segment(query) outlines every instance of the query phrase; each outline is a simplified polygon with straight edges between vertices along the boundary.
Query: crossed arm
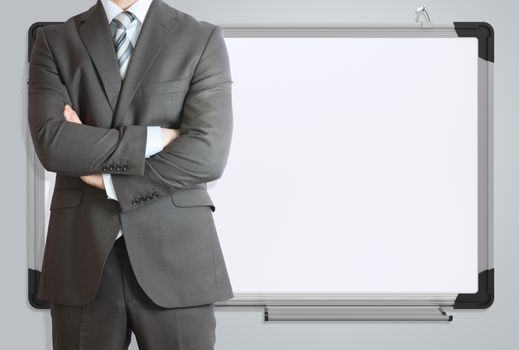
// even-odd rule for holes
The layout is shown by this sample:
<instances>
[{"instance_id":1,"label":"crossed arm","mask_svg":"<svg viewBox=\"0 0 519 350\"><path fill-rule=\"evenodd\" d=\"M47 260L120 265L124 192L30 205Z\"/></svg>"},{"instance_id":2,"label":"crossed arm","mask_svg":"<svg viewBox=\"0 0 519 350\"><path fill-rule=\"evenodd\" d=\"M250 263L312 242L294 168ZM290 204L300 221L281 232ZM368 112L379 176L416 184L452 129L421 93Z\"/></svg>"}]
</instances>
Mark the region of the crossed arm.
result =
<instances>
[{"instance_id":1,"label":"crossed arm","mask_svg":"<svg viewBox=\"0 0 519 350\"><path fill-rule=\"evenodd\" d=\"M162 150L165 145L170 143L177 135L178 130L174 129L162 128L158 126L149 126L147 129L145 159ZM81 180L90 185L101 189L105 189L107 194L107 198L117 200L113 187L111 178L111 174L97 174L80 176ZM63 113L66 120L74 123L83 124L75 111L68 104L65 105Z\"/></svg>"},{"instance_id":2,"label":"crossed arm","mask_svg":"<svg viewBox=\"0 0 519 350\"><path fill-rule=\"evenodd\" d=\"M123 213L147 205L152 199L136 204L135 199L148 198L150 193L168 194L175 191L218 179L222 174L228 159L231 141L233 121L231 97L231 78L229 60L221 26L213 26L193 73L189 90L185 99L181 116L182 120L178 136L160 151L146 159L145 153L147 126L130 125L109 129L69 122L63 118L63 105L72 103L67 90L61 79L43 27L38 30L31 54L31 61L29 69L29 101L28 116L31 135L36 152L42 164L47 170L71 176L81 176L97 174L110 174L116 197ZM124 164L126 171L107 170L107 165Z\"/></svg>"}]
</instances>

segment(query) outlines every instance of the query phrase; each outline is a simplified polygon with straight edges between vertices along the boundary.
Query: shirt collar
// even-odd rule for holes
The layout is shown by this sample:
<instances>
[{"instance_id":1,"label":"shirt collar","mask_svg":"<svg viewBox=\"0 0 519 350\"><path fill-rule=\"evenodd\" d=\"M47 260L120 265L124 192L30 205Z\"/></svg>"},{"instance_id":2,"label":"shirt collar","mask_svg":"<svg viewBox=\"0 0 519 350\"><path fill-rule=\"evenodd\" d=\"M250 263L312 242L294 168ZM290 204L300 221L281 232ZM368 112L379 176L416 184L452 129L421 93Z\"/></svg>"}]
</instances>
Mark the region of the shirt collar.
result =
<instances>
[{"instance_id":1,"label":"shirt collar","mask_svg":"<svg viewBox=\"0 0 519 350\"><path fill-rule=\"evenodd\" d=\"M126 11L131 11L137 18L142 24L150 5L153 0L138 0L130 6ZM111 23L112 19L121 12L124 11L120 7L110 0L100 0L104 8L106 15L108 23Z\"/></svg>"}]
</instances>

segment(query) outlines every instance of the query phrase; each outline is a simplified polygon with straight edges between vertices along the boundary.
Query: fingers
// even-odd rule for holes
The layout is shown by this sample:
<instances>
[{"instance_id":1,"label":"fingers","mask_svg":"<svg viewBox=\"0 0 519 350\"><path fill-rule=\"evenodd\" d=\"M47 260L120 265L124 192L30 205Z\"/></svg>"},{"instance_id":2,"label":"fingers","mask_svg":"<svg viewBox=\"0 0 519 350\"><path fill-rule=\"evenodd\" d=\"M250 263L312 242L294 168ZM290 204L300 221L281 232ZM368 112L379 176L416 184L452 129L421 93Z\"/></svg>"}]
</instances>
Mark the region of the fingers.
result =
<instances>
[{"instance_id":1,"label":"fingers","mask_svg":"<svg viewBox=\"0 0 519 350\"><path fill-rule=\"evenodd\" d=\"M172 142L177 136L176 135L176 129L167 129L167 142L168 144Z\"/></svg>"},{"instance_id":2,"label":"fingers","mask_svg":"<svg viewBox=\"0 0 519 350\"><path fill-rule=\"evenodd\" d=\"M104 182L102 175L103 174L91 174L93 175L88 175L80 176L80 179L87 184L93 187L95 187L101 189L105 189Z\"/></svg>"},{"instance_id":3,"label":"fingers","mask_svg":"<svg viewBox=\"0 0 519 350\"><path fill-rule=\"evenodd\" d=\"M81 124L81 120L80 120L78 115L77 114L70 106L71 105L66 104L64 107L64 115L67 121Z\"/></svg>"},{"instance_id":4,"label":"fingers","mask_svg":"<svg viewBox=\"0 0 519 350\"><path fill-rule=\"evenodd\" d=\"M72 121L73 116L71 110L70 106L68 104L64 106L64 115L65 117L68 121Z\"/></svg>"}]
</instances>

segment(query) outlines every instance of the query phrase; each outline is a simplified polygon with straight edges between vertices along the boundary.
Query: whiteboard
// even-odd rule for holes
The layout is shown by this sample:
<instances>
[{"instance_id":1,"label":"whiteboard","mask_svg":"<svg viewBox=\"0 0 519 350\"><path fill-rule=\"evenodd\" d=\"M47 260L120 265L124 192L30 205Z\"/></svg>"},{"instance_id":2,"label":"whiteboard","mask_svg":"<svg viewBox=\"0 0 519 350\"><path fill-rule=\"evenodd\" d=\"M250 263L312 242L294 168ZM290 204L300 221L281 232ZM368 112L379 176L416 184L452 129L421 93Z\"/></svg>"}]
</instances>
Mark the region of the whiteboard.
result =
<instances>
[{"instance_id":1,"label":"whiteboard","mask_svg":"<svg viewBox=\"0 0 519 350\"><path fill-rule=\"evenodd\" d=\"M400 303L458 302L460 295L468 296L458 307L488 307L479 296L493 298L492 213L492 116L493 40L483 41L472 32L486 26L486 22L458 22L421 30L418 26L363 25L339 28L277 27L227 27L225 32L233 82L233 137L230 155L222 178L207 184L216 209L213 215L235 296L226 304L271 301L293 302L359 300L368 304L398 298ZM37 237L47 227L55 174L44 170L34 156L36 171L41 171L43 180L35 179L35 201L43 196L44 206L36 209L35 234L35 270L41 266L45 237ZM481 57L486 51L492 58ZM468 30L463 36L460 27Z\"/></svg>"},{"instance_id":2,"label":"whiteboard","mask_svg":"<svg viewBox=\"0 0 519 350\"><path fill-rule=\"evenodd\" d=\"M217 207L214 216L235 293L472 293L478 290L477 164L478 47L476 38L279 38L226 38L232 68L234 127L232 150L223 176L209 191Z\"/></svg>"}]
</instances>

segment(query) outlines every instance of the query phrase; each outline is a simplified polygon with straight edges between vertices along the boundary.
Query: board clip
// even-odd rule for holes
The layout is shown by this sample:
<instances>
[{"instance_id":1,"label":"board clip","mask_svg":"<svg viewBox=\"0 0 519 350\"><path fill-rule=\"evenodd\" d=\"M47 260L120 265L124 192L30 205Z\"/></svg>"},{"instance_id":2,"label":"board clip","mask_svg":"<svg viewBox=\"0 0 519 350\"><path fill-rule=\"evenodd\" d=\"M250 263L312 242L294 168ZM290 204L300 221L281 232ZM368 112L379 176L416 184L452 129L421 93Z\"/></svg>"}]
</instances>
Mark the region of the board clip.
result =
<instances>
[{"instance_id":1,"label":"board clip","mask_svg":"<svg viewBox=\"0 0 519 350\"><path fill-rule=\"evenodd\" d=\"M430 17L425 7L426 6L422 6L418 8L415 13L415 15L416 13L415 22L420 23L422 28L431 28L433 27L431 21L430 22ZM422 15L424 16L425 20L419 20Z\"/></svg>"}]
</instances>

